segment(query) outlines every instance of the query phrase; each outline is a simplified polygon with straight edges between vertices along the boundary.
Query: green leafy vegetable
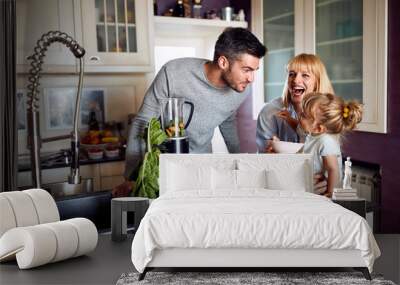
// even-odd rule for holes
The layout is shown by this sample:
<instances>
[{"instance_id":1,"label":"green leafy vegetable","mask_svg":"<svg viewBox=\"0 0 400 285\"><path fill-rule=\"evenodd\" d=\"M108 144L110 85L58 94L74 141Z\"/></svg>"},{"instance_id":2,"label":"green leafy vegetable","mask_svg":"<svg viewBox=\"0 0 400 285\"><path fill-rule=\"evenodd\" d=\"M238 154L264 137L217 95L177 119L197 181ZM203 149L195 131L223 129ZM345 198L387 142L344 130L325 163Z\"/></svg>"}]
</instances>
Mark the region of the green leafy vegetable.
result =
<instances>
[{"instance_id":1,"label":"green leafy vegetable","mask_svg":"<svg viewBox=\"0 0 400 285\"><path fill-rule=\"evenodd\" d=\"M152 118L148 124L147 137L147 151L145 155L141 166L139 170L138 177L136 181L136 186L134 190L134 196L146 197L151 198L157 198L159 195L159 186L158 182L159 172L159 156L161 152L159 146L167 139L167 135L165 133L161 128L160 123L156 118Z\"/></svg>"}]
</instances>

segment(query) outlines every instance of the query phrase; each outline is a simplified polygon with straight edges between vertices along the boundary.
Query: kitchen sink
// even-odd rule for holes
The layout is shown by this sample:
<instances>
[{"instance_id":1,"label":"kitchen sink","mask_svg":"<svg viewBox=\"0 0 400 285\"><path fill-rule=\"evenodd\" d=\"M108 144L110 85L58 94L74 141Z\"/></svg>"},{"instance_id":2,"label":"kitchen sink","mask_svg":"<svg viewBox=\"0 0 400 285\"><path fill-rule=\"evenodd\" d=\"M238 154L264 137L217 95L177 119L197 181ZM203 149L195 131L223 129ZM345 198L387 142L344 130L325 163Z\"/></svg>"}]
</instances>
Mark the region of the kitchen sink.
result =
<instances>
[{"instance_id":1,"label":"kitchen sink","mask_svg":"<svg viewBox=\"0 0 400 285\"><path fill-rule=\"evenodd\" d=\"M70 184L67 182L60 182L42 185L42 188L46 190L55 198L74 195L89 193L93 193L93 181L92 177L87 179L82 179L81 183L79 184Z\"/></svg>"}]
</instances>

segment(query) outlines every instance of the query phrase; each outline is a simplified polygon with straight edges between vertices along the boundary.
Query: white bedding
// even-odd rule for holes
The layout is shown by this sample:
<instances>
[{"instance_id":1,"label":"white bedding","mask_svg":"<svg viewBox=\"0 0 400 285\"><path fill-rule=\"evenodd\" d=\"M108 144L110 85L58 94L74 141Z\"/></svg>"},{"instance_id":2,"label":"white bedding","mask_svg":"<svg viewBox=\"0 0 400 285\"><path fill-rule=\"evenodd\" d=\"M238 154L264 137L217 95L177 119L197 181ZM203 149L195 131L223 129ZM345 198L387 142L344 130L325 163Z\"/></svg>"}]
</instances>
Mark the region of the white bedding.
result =
<instances>
[{"instance_id":1,"label":"white bedding","mask_svg":"<svg viewBox=\"0 0 400 285\"><path fill-rule=\"evenodd\" d=\"M220 191L212 193L195 191L173 192L165 194L153 202L142 220L134 238L132 246L132 261L136 269L141 273L152 258L154 249L177 248L270 248L279 249L283 248L296 249L359 249L367 267L372 271L374 260L380 255L380 251L365 219L322 196L300 191L272 191L264 189L248 189L239 191Z\"/></svg>"}]
</instances>

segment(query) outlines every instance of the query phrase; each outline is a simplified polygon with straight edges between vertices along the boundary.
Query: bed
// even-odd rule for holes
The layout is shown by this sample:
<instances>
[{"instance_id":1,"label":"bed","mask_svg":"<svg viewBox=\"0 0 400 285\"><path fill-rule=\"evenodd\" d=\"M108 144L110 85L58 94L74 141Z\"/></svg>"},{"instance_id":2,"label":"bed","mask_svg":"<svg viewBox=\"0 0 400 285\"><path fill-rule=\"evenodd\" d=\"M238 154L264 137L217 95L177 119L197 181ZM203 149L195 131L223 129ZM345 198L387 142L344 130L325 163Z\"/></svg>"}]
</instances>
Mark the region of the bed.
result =
<instances>
[{"instance_id":1,"label":"bed","mask_svg":"<svg viewBox=\"0 0 400 285\"><path fill-rule=\"evenodd\" d=\"M362 217L334 203L330 199L312 193L312 181L313 166L311 156L306 154L287 155L283 154L223 154L219 155L211 154L198 155L194 154L162 154L160 158L160 197L152 202L135 235L132 245L132 261L135 267L141 274L139 279L143 279L147 271L160 267L234 267L238 269L260 267L351 267L361 270L366 278L370 278L374 260L381 254L367 222Z\"/></svg>"}]
</instances>

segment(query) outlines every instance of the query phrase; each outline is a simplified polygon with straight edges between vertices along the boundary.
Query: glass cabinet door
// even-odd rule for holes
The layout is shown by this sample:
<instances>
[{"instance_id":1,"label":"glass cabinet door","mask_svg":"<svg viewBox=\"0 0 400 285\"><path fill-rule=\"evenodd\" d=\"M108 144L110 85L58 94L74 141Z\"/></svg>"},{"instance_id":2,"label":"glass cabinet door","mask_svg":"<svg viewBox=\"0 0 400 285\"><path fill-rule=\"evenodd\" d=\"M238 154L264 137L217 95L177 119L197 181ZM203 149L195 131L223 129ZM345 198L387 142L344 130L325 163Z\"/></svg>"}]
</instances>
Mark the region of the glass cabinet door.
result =
<instances>
[{"instance_id":1,"label":"glass cabinet door","mask_svg":"<svg viewBox=\"0 0 400 285\"><path fill-rule=\"evenodd\" d=\"M325 64L329 76L331 80L336 94L347 100L351 99L355 99L363 104L363 84L362 80L363 74L363 0L316 0L316 52Z\"/></svg>"},{"instance_id":2,"label":"glass cabinet door","mask_svg":"<svg viewBox=\"0 0 400 285\"><path fill-rule=\"evenodd\" d=\"M294 56L294 0L282 0L278 1L274 0L263 0L263 33L264 43L268 49L264 62L264 98L266 103L282 95L286 74L286 65L290 58Z\"/></svg>"},{"instance_id":3,"label":"glass cabinet door","mask_svg":"<svg viewBox=\"0 0 400 285\"><path fill-rule=\"evenodd\" d=\"M120 53L133 52L137 52L136 35L136 21L135 12L136 12L134 0L96 0L95 3L96 25L97 51L100 52L115 52Z\"/></svg>"},{"instance_id":4,"label":"glass cabinet door","mask_svg":"<svg viewBox=\"0 0 400 285\"><path fill-rule=\"evenodd\" d=\"M153 27L151 19L152 15L152 2L148 0L85 0L80 2L81 6L82 36L83 44L86 50L85 63L85 70L88 72L151 72L153 69L153 60L151 54L151 39L153 32Z\"/></svg>"}]
</instances>

